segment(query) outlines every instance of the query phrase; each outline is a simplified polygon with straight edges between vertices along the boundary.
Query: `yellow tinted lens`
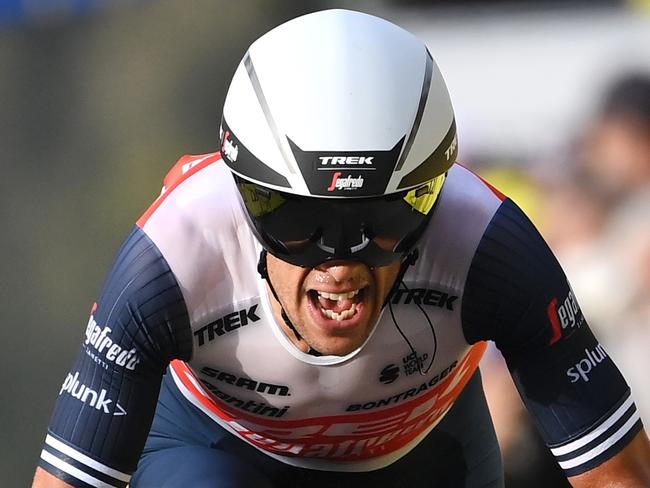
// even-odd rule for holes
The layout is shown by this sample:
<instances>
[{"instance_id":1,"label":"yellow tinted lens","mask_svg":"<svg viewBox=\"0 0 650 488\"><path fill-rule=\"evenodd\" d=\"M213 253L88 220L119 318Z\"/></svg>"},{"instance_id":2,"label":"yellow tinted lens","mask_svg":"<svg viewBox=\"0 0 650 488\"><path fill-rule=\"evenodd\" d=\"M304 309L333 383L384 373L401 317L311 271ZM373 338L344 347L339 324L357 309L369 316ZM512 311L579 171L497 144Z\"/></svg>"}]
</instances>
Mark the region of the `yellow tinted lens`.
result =
<instances>
[{"instance_id":1,"label":"yellow tinted lens","mask_svg":"<svg viewBox=\"0 0 650 488\"><path fill-rule=\"evenodd\" d=\"M284 197L278 192L262 188L256 185L247 183L239 183L240 192L249 211L255 217L260 217L272 212L281 206L285 201Z\"/></svg>"},{"instance_id":2,"label":"yellow tinted lens","mask_svg":"<svg viewBox=\"0 0 650 488\"><path fill-rule=\"evenodd\" d=\"M446 173L437 177L425 184L408 192L404 197L404 200L416 210L425 215L429 213L437 200L446 178Z\"/></svg>"}]
</instances>

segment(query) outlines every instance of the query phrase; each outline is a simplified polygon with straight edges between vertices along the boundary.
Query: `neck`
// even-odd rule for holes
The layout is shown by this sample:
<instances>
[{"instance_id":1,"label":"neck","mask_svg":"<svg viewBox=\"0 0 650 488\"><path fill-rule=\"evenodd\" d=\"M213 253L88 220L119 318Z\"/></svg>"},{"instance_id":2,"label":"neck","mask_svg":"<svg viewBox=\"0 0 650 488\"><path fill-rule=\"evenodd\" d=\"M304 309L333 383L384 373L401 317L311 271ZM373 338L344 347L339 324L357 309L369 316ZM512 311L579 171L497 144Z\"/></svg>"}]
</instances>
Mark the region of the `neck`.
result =
<instances>
[{"instance_id":1,"label":"neck","mask_svg":"<svg viewBox=\"0 0 650 488\"><path fill-rule=\"evenodd\" d=\"M291 322L278 299L277 299L268 279L266 278L267 285L266 287L274 318L290 341L302 352L309 353L311 349L309 345L295 329L295 327Z\"/></svg>"}]
</instances>

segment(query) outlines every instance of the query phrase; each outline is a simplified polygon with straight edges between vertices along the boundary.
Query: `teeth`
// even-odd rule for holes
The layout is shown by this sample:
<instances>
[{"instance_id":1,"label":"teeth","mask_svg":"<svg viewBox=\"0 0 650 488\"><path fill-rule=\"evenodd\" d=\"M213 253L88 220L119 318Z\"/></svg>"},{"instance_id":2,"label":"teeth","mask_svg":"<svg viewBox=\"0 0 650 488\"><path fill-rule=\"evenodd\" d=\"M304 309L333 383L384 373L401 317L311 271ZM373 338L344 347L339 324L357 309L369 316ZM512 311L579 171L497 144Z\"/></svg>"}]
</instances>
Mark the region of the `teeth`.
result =
<instances>
[{"instance_id":1,"label":"teeth","mask_svg":"<svg viewBox=\"0 0 650 488\"><path fill-rule=\"evenodd\" d=\"M353 316L356 312L356 304L353 303L351 307L338 313L327 309L321 308L321 311L327 318L335 320L340 321L347 319Z\"/></svg>"},{"instance_id":2,"label":"teeth","mask_svg":"<svg viewBox=\"0 0 650 488\"><path fill-rule=\"evenodd\" d=\"M321 297L332 300L337 301L348 299L353 297L359 293L359 289L358 289L345 293L330 293L322 291L317 291L318 295Z\"/></svg>"}]
</instances>

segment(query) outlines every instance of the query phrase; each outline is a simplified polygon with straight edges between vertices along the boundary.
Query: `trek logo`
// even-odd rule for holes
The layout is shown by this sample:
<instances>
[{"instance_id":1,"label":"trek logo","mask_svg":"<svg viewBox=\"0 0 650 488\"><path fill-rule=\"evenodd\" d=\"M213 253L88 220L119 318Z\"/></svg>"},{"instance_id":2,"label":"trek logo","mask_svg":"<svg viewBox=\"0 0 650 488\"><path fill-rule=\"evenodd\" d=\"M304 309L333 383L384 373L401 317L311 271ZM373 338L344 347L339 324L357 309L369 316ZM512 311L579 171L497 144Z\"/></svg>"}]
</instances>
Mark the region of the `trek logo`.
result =
<instances>
[{"instance_id":1,"label":"trek logo","mask_svg":"<svg viewBox=\"0 0 650 488\"><path fill-rule=\"evenodd\" d=\"M341 178L342 172L335 172L333 175L332 180L330 185L327 189L328 192L332 192L336 190L356 190L363 187L364 182L364 178L360 175L356 177L349 175L345 177Z\"/></svg>"},{"instance_id":2,"label":"trek logo","mask_svg":"<svg viewBox=\"0 0 650 488\"><path fill-rule=\"evenodd\" d=\"M114 416L120 416L127 415L126 410L116 402L114 409L109 408L113 401L107 398L108 394L107 390L103 388L98 392L79 382L79 371L73 375L69 373L64 381L59 394L66 393L95 409Z\"/></svg>"},{"instance_id":3,"label":"trek logo","mask_svg":"<svg viewBox=\"0 0 650 488\"><path fill-rule=\"evenodd\" d=\"M595 367L596 367L608 357L607 353L601 344L599 344L592 350L584 349L586 357L582 359L573 366L567 370L566 374L571 379L571 383L575 383L581 379L585 382L589 382L590 380L589 375Z\"/></svg>"},{"instance_id":4,"label":"trek logo","mask_svg":"<svg viewBox=\"0 0 650 488\"><path fill-rule=\"evenodd\" d=\"M564 330L567 329L573 330L582 326L585 320L571 289L569 291L562 303L558 307L558 299L553 297L547 308L547 314L552 327L552 336L549 342L549 345L556 343L562 336Z\"/></svg>"},{"instance_id":5,"label":"trek logo","mask_svg":"<svg viewBox=\"0 0 650 488\"><path fill-rule=\"evenodd\" d=\"M219 381L241 388L262 393L266 393L271 395L290 396L289 387L284 385L279 385L263 382L258 382L246 377L238 377L235 375L206 366L201 369L201 373L209 377L214 378Z\"/></svg>"},{"instance_id":6,"label":"trek logo","mask_svg":"<svg viewBox=\"0 0 650 488\"><path fill-rule=\"evenodd\" d=\"M373 165L373 160L374 156L340 156L326 156L322 157L318 157L322 166L333 165L341 165L345 166L360 165Z\"/></svg>"},{"instance_id":7,"label":"trek logo","mask_svg":"<svg viewBox=\"0 0 650 488\"><path fill-rule=\"evenodd\" d=\"M99 364L105 369L109 368L108 361L132 371L136 369L137 364L141 361L134 347L128 350L115 343L109 334L113 331L107 326L101 327L96 323L94 315L91 314L85 334L84 348L86 352L95 362ZM96 303L93 307L92 313L96 310Z\"/></svg>"},{"instance_id":8,"label":"trek logo","mask_svg":"<svg viewBox=\"0 0 650 488\"><path fill-rule=\"evenodd\" d=\"M393 304L397 304L401 303L406 304L414 303L420 305L438 306L437 307L452 311L454 310L454 303L459 297L455 295L451 295L447 293L438 290L421 288L413 288L408 290L400 289L396 290L393 294L391 301Z\"/></svg>"},{"instance_id":9,"label":"trek logo","mask_svg":"<svg viewBox=\"0 0 650 488\"><path fill-rule=\"evenodd\" d=\"M237 145L230 140L231 132L227 130L223 138L223 142L221 150L223 155L231 162L235 162L237 159L239 150Z\"/></svg>"},{"instance_id":10,"label":"trek logo","mask_svg":"<svg viewBox=\"0 0 650 488\"><path fill-rule=\"evenodd\" d=\"M454 137L449 146L445 151L445 156L447 161L449 161L451 157L454 153L457 147L457 135L454 135Z\"/></svg>"},{"instance_id":11,"label":"trek logo","mask_svg":"<svg viewBox=\"0 0 650 488\"><path fill-rule=\"evenodd\" d=\"M229 332L259 321L260 317L256 314L257 304L250 307L242 309L225 315L206 325L192 333L197 337L199 346L203 346L206 342L206 337L208 342L213 341L216 336L221 336Z\"/></svg>"},{"instance_id":12,"label":"trek logo","mask_svg":"<svg viewBox=\"0 0 650 488\"><path fill-rule=\"evenodd\" d=\"M399 367L393 364L390 364L384 367L380 373L379 381L385 384L389 384L393 382L398 379L400 370Z\"/></svg>"}]
</instances>

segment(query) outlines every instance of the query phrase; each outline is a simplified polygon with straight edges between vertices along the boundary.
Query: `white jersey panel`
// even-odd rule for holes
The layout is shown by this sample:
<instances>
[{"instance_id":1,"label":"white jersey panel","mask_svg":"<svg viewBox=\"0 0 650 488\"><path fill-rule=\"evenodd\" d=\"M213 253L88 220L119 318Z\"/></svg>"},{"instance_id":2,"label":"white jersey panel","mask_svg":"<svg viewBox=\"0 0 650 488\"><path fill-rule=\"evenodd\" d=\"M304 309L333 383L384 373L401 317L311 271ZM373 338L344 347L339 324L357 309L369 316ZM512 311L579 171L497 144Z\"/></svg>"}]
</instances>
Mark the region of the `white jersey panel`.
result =
<instances>
[{"instance_id":1,"label":"white jersey panel","mask_svg":"<svg viewBox=\"0 0 650 488\"><path fill-rule=\"evenodd\" d=\"M255 270L260 248L250 230L238 199L234 182L225 164L218 161L192 175L171 191L143 227L164 255L180 285L188 307L194 339L192 360L187 364L176 360L172 365L177 386L189 400L219 424L266 453L289 464L317 469L361 471L383 468L408 452L441 420L476 369L485 345L469 345L463 335L460 312L465 281L474 252L500 200L479 178L460 166L452 167L432 220L421 243L419 260L404 276L405 285L391 299L369 339L362 347L345 358L308 356L294 347L272 315L266 285Z\"/></svg>"},{"instance_id":2,"label":"white jersey panel","mask_svg":"<svg viewBox=\"0 0 650 488\"><path fill-rule=\"evenodd\" d=\"M162 204L147 221L143 229L156 244L170 265L182 290L192 325L208 323L217 316L222 308L257 295L256 283L243 270L255 270L256 257L255 240L248 228L244 215L237 204L236 188L231 175L224 164L218 162L208 166L185 180L178 188L168 194Z\"/></svg>"}]
</instances>

